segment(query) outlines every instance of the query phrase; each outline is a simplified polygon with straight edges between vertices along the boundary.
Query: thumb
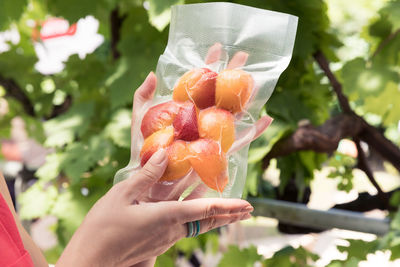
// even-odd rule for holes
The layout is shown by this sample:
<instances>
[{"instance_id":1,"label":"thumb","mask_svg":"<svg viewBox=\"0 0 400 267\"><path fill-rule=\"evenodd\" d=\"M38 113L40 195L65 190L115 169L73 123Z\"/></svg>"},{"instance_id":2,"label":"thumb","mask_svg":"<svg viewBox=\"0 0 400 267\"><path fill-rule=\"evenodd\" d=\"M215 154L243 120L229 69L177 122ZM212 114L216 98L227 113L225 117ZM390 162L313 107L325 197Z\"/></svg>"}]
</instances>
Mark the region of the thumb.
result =
<instances>
[{"instance_id":1,"label":"thumb","mask_svg":"<svg viewBox=\"0 0 400 267\"><path fill-rule=\"evenodd\" d=\"M168 161L165 149L160 149L154 153L140 171L135 173L131 177L126 180L127 185L126 186L128 190L128 196L130 200L138 199L138 198L160 179L164 172L167 166Z\"/></svg>"}]
</instances>

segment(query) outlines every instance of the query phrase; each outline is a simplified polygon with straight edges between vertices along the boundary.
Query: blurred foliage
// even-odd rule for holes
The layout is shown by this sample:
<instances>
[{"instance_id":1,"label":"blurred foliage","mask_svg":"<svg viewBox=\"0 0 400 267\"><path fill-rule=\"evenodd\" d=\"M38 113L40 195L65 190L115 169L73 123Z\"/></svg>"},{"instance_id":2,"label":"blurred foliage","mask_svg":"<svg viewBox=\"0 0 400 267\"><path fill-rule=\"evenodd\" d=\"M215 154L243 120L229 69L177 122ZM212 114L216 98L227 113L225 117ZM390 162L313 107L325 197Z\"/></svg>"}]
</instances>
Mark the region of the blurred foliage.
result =
<instances>
[{"instance_id":1,"label":"blurred foliage","mask_svg":"<svg viewBox=\"0 0 400 267\"><path fill-rule=\"evenodd\" d=\"M170 5L200 2L193 0L96 0L79 1L47 0L1 0L0 5L0 31L15 27L20 33L20 42L16 45L10 44L10 50L0 54L0 78L12 79L33 104L34 115L28 114L20 102L6 95L6 90L0 86L0 98L7 100L9 112L0 118L0 133L2 138L10 135L10 120L18 115L25 120L29 134L45 146L53 149L53 153L47 156L46 163L35 173L40 180L20 197L22 218L30 219L52 214L59 219L54 228L60 244L46 255L54 261L94 202L111 187L115 172L126 165L129 158L130 136L130 114L132 95L149 71L155 68L157 60L167 43ZM249 153L249 174L244 194L261 197L270 197L274 195L273 187L264 181L261 160L270 150L275 143L293 132L304 119L318 126L338 112L339 107L327 79L314 62L313 55L317 50L322 51L332 63L333 68L351 102L351 106L370 123L384 130L386 136L400 145L400 138L397 125L400 116L400 95L399 91L400 71L400 0L385 1L309 0L264 1L260 0L249 1L240 0L231 2L293 14L300 18L292 61L279 80L275 91L264 110L275 119L268 131L252 144ZM33 26L52 16L64 17L72 23L88 15L94 15L100 22L99 32L105 37L105 41L95 52L81 59L76 55L69 57L62 72L52 75L42 75L33 68L37 60L32 40ZM281 188L293 177L300 189L307 187L314 176L314 170L319 169L328 156L306 151L277 159L277 166L280 170ZM399 220L398 214L392 224L393 231L376 242L349 241L350 247L341 249L348 252L347 263L334 262L329 266L354 266L365 256L360 253L381 249L390 249L393 257L400 257ZM179 250L188 256L197 248L215 250L218 245L215 232L196 239L184 239L158 259L158 266L173 266ZM263 262L264 266L311 266L317 257L301 248L286 248ZM247 266L262 260L253 248L241 249L231 246L221 261L220 266L233 266L237 263ZM328 160L334 169L331 175L340 179L341 189L347 191L352 188L350 167L354 164L342 155L335 154ZM68 111L50 119L54 106L63 103L68 96L73 99ZM121 24L119 40L112 40L111 28L116 26L111 15L113 11L118 13ZM116 42L120 58L113 58L112 43Z\"/></svg>"},{"instance_id":2,"label":"blurred foliage","mask_svg":"<svg viewBox=\"0 0 400 267\"><path fill-rule=\"evenodd\" d=\"M333 167L331 171L327 177L330 178L338 178L339 182L337 186L339 190L342 190L348 192L353 188L353 169L357 161L353 157L337 152L335 152L333 156L330 158L329 163L330 166Z\"/></svg>"}]
</instances>

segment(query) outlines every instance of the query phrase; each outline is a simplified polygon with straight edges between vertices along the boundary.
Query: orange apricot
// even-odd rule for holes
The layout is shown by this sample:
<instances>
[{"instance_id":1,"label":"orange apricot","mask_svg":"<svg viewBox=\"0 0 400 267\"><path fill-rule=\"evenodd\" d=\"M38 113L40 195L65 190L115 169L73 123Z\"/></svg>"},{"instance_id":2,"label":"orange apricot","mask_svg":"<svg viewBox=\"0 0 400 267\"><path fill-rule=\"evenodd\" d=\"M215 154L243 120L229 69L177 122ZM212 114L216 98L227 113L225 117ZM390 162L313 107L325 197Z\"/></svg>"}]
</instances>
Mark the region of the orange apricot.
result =
<instances>
[{"instance_id":1,"label":"orange apricot","mask_svg":"<svg viewBox=\"0 0 400 267\"><path fill-rule=\"evenodd\" d=\"M167 147L173 142L174 136L174 131L172 126L166 128L153 133L148 137L144 140L144 143L140 152L141 162L141 166L144 166L145 164L156 151L162 148L166 148Z\"/></svg>"},{"instance_id":2,"label":"orange apricot","mask_svg":"<svg viewBox=\"0 0 400 267\"><path fill-rule=\"evenodd\" d=\"M143 117L141 125L141 131L145 139L152 134L157 131L165 128L172 125L173 121L175 117L178 113L180 106L179 104L173 101L169 101L164 103L159 104L152 107L147 111Z\"/></svg>"},{"instance_id":3,"label":"orange apricot","mask_svg":"<svg viewBox=\"0 0 400 267\"><path fill-rule=\"evenodd\" d=\"M237 113L243 111L246 105L249 100L254 84L253 79L250 74L240 69L227 69L218 74L216 82L216 91L215 95L216 97L215 101L218 108L222 108L228 110L233 113Z\"/></svg>"},{"instance_id":4,"label":"orange apricot","mask_svg":"<svg viewBox=\"0 0 400 267\"><path fill-rule=\"evenodd\" d=\"M189 71L184 74L177 82L174 88L173 93L173 100L177 101L182 102L189 100L193 101L198 108L203 109L215 105L215 86L216 78L218 74L206 68L197 68Z\"/></svg>"},{"instance_id":5,"label":"orange apricot","mask_svg":"<svg viewBox=\"0 0 400 267\"><path fill-rule=\"evenodd\" d=\"M227 167L228 166L227 159L224 152L220 150L220 145L216 141L209 139L199 139L192 142L188 145L191 156L189 159L192 166L203 182L209 187L219 192L223 191L228 182Z\"/></svg>"},{"instance_id":6,"label":"orange apricot","mask_svg":"<svg viewBox=\"0 0 400 267\"><path fill-rule=\"evenodd\" d=\"M169 146L166 151L168 159L168 164L166 169L163 175L159 181L169 181L178 179L182 177L188 173L191 169L191 165L189 159L190 155L185 141L180 140L176 140Z\"/></svg>"},{"instance_id":7,"label":"orange apricot","mask_svg":"<svg viewBox=\"0 0 400 267\"><path fill-rule=\"evenodd\" d=\"M199 130L199 134L201 138L205 138L212 139L220 143L222 150L226 153L229 149L233 143L235 139L235 127L234 123L236 118L227 110L221 109L215 107L211 107L200 111L199 116L198 124Z\"/></svg>"}]
</instances>

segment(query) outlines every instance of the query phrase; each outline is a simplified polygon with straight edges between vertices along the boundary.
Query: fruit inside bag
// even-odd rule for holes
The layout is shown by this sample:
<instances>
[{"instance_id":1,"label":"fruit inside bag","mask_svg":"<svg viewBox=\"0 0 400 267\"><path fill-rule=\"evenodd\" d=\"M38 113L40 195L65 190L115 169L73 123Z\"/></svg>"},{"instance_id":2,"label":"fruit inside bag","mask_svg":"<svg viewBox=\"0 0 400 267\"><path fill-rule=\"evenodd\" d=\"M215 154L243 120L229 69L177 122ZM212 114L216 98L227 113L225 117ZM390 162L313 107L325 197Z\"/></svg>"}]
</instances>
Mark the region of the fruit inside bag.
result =
<instances>
[{"instance_id":1,"label":"fruit inside bag","mask_svg":"<svg viewBox=\"0 0 400 267\"><path fill-rule=\"evenodd\" d=\"M159 59L156 72L157 80L156 92L152 100L148 101L136 111L131 130L131 157L129 165L116 173L114 183L126 179L141 169L150 157L159 149L166 149L168 160L168 166L160 180L146 194L145 200L150 201L205 197L241 197L245 182L247 170L247 155L250 142L262 133L271 121L267 118L256 119L272 92L280 75L290 62L297 28L297 18L291 15L227 3L208 3L173 6L168 44L164 53Z\"/></svg>"}]
</instances>

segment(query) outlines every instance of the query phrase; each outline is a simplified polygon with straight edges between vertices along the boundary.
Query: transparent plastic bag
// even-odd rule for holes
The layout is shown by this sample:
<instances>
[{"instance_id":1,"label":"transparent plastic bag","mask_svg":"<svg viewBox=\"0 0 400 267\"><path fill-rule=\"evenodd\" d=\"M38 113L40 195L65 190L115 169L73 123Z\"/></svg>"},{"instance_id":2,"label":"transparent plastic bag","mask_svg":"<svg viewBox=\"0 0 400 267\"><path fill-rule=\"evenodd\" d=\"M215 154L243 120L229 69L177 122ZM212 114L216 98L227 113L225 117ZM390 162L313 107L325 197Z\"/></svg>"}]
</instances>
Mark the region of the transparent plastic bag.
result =
<instances>
[{"instance_id":1,"label":"transparent plastic bag","mask_svg":"<svg viewBox=\"0 0 400 267\"><path fill-rule=\"evenodd\" d=\"M166 148L169 159L168 167L162 178L149 190L147 200L169 200L183 198L188 195L199 197L241 197L246 178L249 143L253 140L257 132L255 125L258 115L272 93L280 75L288 65L292 54L297 26L297 17L291 15L228 3L205 3L173 6L168 43L167 47L159 59L156 72L157 80L156 92L153 100L143 107L132 129L131 144L131 158L129 164L115 175L114 183L124 180L141 169L148 158L160 148Z\"/></svg>"}]
</instances>

